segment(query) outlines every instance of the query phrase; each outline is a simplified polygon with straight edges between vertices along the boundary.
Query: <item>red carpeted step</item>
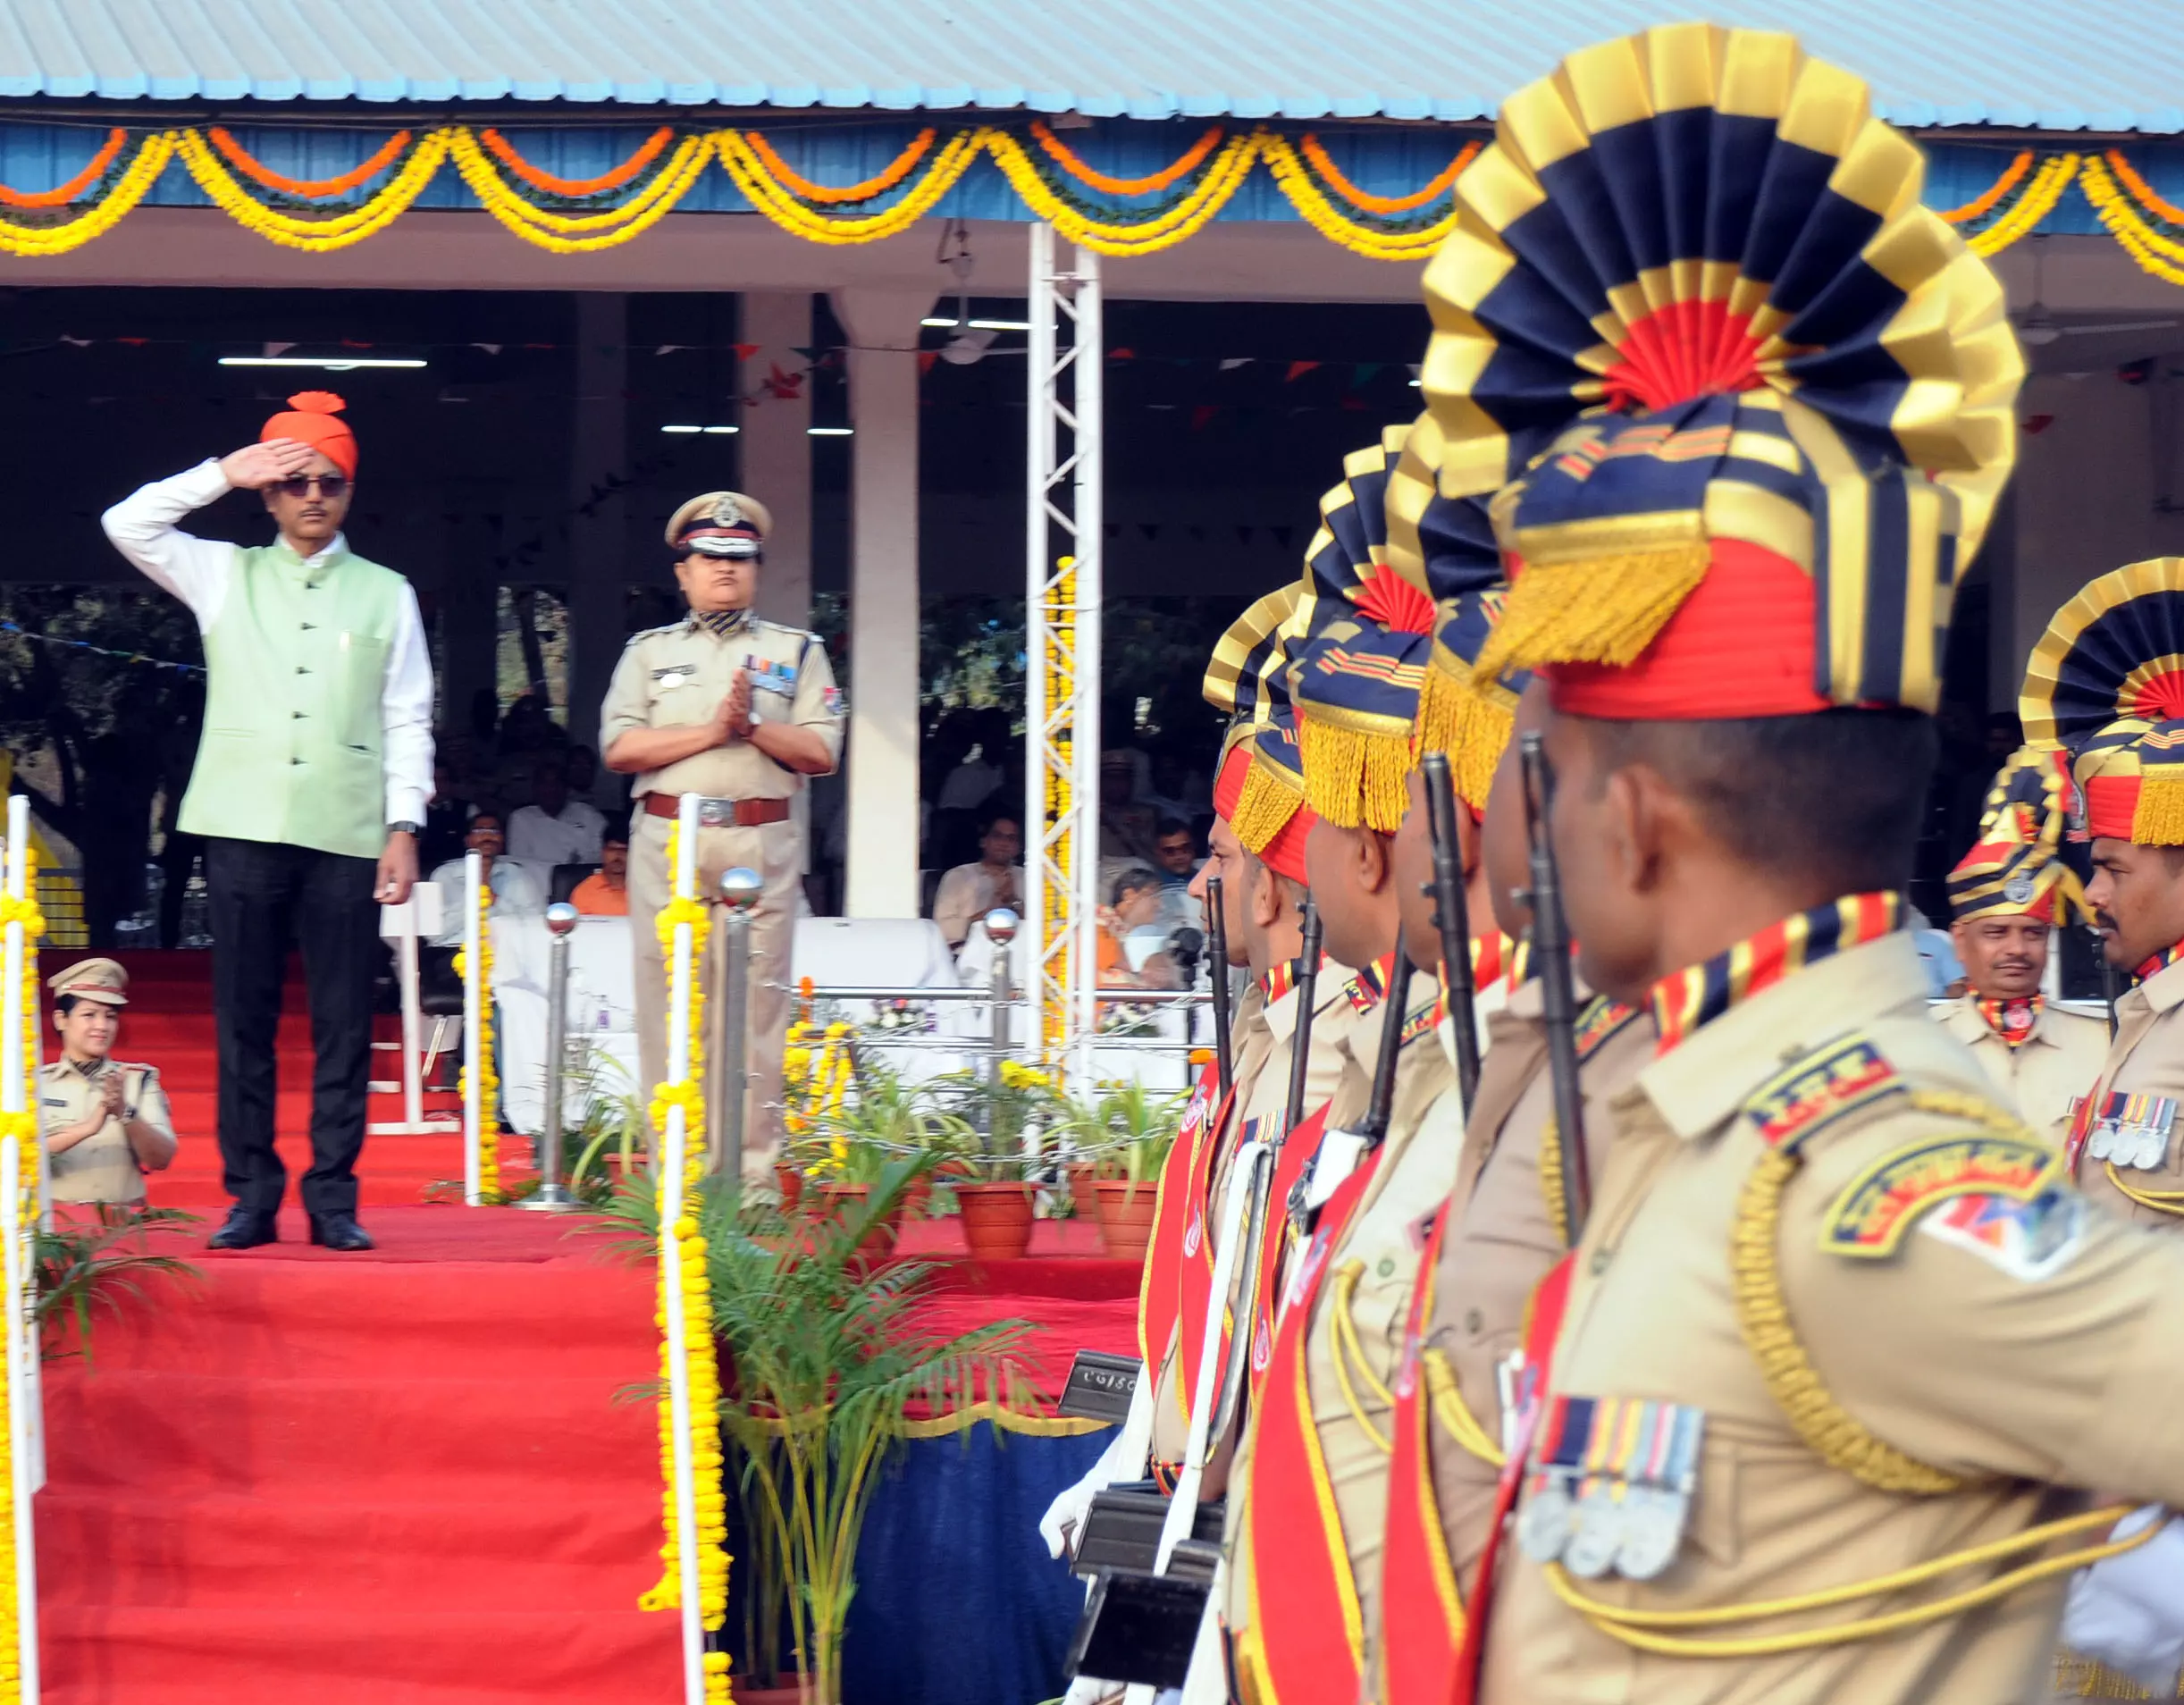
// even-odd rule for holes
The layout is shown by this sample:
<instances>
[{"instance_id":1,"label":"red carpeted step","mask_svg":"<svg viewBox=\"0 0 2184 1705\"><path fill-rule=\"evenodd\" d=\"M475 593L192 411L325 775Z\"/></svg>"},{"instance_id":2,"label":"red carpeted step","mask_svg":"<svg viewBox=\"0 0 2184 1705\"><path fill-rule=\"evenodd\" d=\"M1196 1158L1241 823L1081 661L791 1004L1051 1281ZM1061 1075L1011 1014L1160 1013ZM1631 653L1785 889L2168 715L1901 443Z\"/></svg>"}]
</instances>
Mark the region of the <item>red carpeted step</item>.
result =
<instances>
[{"instance_id":1,"label":"red carpeted step","mask_svg":"<svg viewBox=\"0 0 2184 1705\"><path fill-rule=\"evenodd\" d=\"M588 1705L659 1705L680 1693L679 1657L671 1617L630 1611L573 1615L557 1608L475 1611L462 1608L392 1615L375 1609L298 1613L285 1607L214 1615L185 1608L132 1608L57 1607L45 1619L46 1701L145 1701L145 1705L511 1705L544 1700L584 1701ZM58 1682L62 1674L84 1677L80 1682Z\"/></svg>"},{"instance_id":2,"label":"red carpeted step","mask_svg":"<svg viewBox=\"0 0 2184 1705\"><path fill-rule=\"evenodd\" d=\"M458 1135L368 1137L359 1179L376 1252L339 1256L308 1247L292 1192L278 1245L239 1254L206 1253L201 1241L227 1200L219 1185L208 955L127 954L133 988L124 1051L161 1065L183 1142L175 1167L148 1180L153 1201L205 1211L208 1225L162 1241L201 1269L197 1286L151 1281L147 1299L96 1323L91 1359L54 1365L46 1380L50 1481L38 1505L46 1705L515 1705L515 1701L657 1705L678 1690L677 1621L633 1608L659 1570L658 1446L653 1408L620 1397L657 1375L651 1276L556 1216L418 1205L427 1184L461 1177ZM307 1167L310 1058L300 988L291 988L280 1046L279 1147L294 1175ZM399 1097L374 1096L370 1119L399 1119ZM396 1055L380 1053L374 1071L393 1077Z\"/></svg>"}]
</instances>

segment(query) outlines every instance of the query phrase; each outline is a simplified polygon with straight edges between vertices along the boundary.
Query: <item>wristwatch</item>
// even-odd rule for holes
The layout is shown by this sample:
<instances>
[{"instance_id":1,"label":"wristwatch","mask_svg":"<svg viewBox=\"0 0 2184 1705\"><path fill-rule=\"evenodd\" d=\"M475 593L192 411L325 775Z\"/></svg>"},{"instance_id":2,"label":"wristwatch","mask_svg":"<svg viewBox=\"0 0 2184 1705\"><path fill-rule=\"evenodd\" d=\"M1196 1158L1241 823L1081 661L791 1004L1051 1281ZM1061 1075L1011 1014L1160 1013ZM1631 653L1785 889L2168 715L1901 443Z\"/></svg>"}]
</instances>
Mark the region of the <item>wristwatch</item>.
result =
<instances>
[{"instance_id":1,"label":"wristwatch","mask_svg":"<svg viewBox=\"0 0 2184 1705\"><path fill-rule=\"evenodd\" d=\"M399 820L387 825L390 833L406 833L415 837L420 834L421 827L418 823L409 820Z\"/></svg>"}]
</instances>

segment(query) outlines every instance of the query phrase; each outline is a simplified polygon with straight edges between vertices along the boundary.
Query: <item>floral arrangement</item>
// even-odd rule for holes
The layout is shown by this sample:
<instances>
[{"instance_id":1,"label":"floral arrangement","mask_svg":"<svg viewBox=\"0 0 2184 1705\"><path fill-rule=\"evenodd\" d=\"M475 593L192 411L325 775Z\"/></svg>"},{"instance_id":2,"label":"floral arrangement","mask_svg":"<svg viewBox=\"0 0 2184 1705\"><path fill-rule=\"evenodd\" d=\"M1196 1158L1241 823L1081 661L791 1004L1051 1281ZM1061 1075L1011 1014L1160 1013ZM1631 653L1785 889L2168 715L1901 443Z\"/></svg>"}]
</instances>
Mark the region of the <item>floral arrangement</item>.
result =
<instances>
[{"instance_id":1,"label":"floral arrangement","mask_svg":"<svg viewBox=\"0 0 2184 1705\"><path fill-rule=\"evenodd\" d=\"M477 1138L479 1148L478 1199L492 1203L502 1199L499 1164L500 1086L494 1052L493 952L490 914L492 896L490 880L480 880L478 906L477 1050L478 1103ZM458 976L468 978L467 950L458 950L452 962ZM469 1078L467 1071L458 1073L458 1087L467 1105Z\"/></svg>"}]
</instances>

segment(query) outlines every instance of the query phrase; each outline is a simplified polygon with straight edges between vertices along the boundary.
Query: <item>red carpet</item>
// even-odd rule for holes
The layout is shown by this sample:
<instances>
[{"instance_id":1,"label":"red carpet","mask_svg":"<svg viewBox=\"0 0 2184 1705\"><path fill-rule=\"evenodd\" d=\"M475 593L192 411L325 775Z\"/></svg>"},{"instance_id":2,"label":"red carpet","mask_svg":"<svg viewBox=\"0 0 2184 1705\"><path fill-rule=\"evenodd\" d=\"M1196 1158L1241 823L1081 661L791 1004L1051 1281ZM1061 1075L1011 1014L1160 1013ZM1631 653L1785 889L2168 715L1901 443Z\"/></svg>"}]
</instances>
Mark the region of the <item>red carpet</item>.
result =
<instances>
[{"instance_id":1,"label":"red carpet","mask_svg":"<svg viewBox=\"0 0 2184 1705\"><path fill-rule=\"evenodd\" d=\"M284 1212L281 1245L232 1256L176 1240L206 1275L195 1288L154 1282L146 1299L96 1322L91 1357L48 1368L49 1482L37 1503L45 1679L48 1705L500 1705L519 1700L662 1705L677 1695L678 1631L675 1618L633 1608L658 1572L659 1491L654 1411L615 1396L656 1375L650 1269L623 1264L563 1220L510 1210L420 1205L428 1186L461 1176L458 1138L370 1137L360 1170L374 1255L338 1256L307 1247L300 1211ZM947 1267L921 1319L945 1332L1009 1316L1032 1318L1041 1392L1054 1391L1076 1348L1130 1348L1138 1270L1099 1256L1096 1232L1086 1223L1041 1224L1030 1260L980 1265L964 1260L953 1224L913 1225L901 1249ZM227 1201L219 1186L208 956L129 954L132 983L120 1053L159 1065L175 1107L181 1156L150 1182L153 1200L217 1215ZM281 1032L280 1142L294 1179L307 1163L309 1046L298 990ZM399 1118L396 1097L374 1096L374 1121Z\"/></svg>"}]
</instances>

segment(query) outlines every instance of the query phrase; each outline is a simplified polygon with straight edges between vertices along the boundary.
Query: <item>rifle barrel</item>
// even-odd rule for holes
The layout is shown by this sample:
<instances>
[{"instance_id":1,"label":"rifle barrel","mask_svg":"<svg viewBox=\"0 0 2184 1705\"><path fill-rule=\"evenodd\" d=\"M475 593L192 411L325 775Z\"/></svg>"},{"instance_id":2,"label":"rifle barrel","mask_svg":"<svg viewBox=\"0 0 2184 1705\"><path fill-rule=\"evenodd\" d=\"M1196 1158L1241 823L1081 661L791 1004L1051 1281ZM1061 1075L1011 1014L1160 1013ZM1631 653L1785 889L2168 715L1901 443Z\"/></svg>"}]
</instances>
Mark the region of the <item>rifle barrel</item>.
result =
<instances>
[{"instance_id":1,"label":"rifle barrel","mask_svg":"<svg viewBox=\"0 0 2184 1705\"><path fill-rule=\"evenodd\" d=\"M1208 875L1205 885L1209 951L1209 976L1214 1021L1218 1092L1224 1098L1232 1088L1231 1020L1230 980L1222 878Z\"/></svg>"},{"instance_id":2,"label":"rifle barrel","mask_svg":"<svg viewBox=\"0 0 2184 1705\"><path fill-rule=\"evenodd\" d=\"M1474 1102L1480 1068L1475 1012L1475 995L1470 949L1471 929L1457 832L1452 774L1445 753L1428 753L1422 765L1432 840L1435 920L1441 948L1441 981L1454 1036L1458 1080L1466 1117Z\"/></svg>"},{"instance_id":3,"label":"rifle barrel","mask_svg":"<svg viewBox=\"0 0 2184 1705\"><path fill-rule=\"evenodd\" d=\"M1575 1043L1576 1001L1568 933L1560 894L1558 869L1550 834L1554 783L1539 732L1523 734L1520 743L1530 857L1532 935L1541 978L1550 1074L1572 1247L1580 1237L1590 1207L1591 1191L1584 1136L1583 1106Z\"/></svg>"},{"instance_id":4,"label":"rifle barrel","mask_svg":"<svg viewBox=\"0 0 2184 1705\"><path fill-rule=\"evenodd\" d=\"M1298 1005L1293 1033L1292 1052L1282 1139L1302 1121L1308 1075L1309 1048L1315 1001L1316 980L1323 941L1323 927L1315 903L1308 894L1303 903L1302 943L1295 979Z\"/></svg>"},{"instance_id":5,"label":"rifle barrel","mask_svg":"<svg viewBox=\"0 0 2184 1705\"><path fill-rule=\"evenodd\" d=\"M1382 1009L1382 1023L1369 1104L1357 1133L1364 1138L1367 1149L1376 1148L1386 1136L1391 1121L1393 1098L1412 969L1402 930L1399 928Z\"/></svg>"}]
</instances>

